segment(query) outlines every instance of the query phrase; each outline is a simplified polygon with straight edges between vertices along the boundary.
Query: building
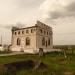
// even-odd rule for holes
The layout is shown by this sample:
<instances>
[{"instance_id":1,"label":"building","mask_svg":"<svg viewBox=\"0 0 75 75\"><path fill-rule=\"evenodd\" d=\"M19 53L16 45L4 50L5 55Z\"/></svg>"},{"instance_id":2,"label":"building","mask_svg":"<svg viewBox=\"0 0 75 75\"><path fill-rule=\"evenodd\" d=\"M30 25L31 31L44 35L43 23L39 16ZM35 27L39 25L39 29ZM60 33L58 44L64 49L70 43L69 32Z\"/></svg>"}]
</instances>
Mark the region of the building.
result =
<instances>
[{"instance_id":1,"label":"building","mask_svg":"<svg viewBox=\"0 0 75 75\"><path fill-rule=\"evenodd\" d=\"M36 26L34 26L23 28L18 29L20 28L13 28L12 31L12 43L11 50L14 51L22 51L28 53L35 53L39 52L40 47L42 49L43 49L44 52L51 51L53 47L53 36L52 27L49 26L44 24L45 23L43 23L39 21L36 21L38 22L34 25Z\"/></svg>"},{"instance_id":2,"label":"building","mask_svg":"<svg viewBox=\"0 0 75 75\"><path fill-rule=\"evenodd\" d=\"M4 51L3 47L0 43L0 51Z\"/></svg>"},{"instance_id":3,"label":"building","mask_svg":"<svg viewBox=\"0 0 75 75\"><path fill-rule=\"evenodd\" d=\"M0 51L4 51L2 43L2 37L1 35L0 46Z\"/></svg>"}]
</instances>

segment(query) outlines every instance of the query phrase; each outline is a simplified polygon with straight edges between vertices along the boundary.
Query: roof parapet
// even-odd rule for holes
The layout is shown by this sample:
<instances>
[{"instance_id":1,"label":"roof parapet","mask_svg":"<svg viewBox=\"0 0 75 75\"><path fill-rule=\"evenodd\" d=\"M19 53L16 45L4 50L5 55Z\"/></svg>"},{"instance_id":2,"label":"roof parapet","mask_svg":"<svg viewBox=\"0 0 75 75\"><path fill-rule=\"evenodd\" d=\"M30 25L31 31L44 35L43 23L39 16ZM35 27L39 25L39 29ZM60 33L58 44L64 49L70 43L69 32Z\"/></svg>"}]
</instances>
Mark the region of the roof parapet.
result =
<instances>
[{"instance_id":1,"label":"roof parapet","mask_svg":"<svg viewBox=\"0 0 75 75\"><path fill-rule=\"evenodd\" d=\"M12 31L14 31L19 29L21 28L16 27L12 27Z\"/></svg>"}]
</instances>

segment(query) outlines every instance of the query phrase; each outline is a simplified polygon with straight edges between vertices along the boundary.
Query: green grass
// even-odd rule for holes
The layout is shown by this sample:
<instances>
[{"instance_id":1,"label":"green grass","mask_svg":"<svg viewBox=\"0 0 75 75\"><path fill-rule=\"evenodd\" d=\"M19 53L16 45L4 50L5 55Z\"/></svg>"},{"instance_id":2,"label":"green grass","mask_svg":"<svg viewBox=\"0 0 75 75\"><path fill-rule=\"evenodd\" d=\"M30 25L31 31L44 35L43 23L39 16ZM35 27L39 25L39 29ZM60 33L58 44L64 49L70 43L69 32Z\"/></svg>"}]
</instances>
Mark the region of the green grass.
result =
<instances>
[{"instance_id":1,"label":"green grass","mask_svg":"<svg viewBox=\"0 0 75 75\"><path fill-rule=\"evenodd\" d=\"M28 70L24 69L19 71L17 71L17 75L65 75L62 73L66 72L70 72L74 73L75 69L75 54L71 55L73 54L69 54L66 56L68 56L66 60L63 55L59 55L58 53L50 53L46 54L46 55L41 57L37 55L33 55L27 54L29 55L26 54L20 55L8 56L4 57L0 57L0 65L3 65L4 64L13 62L18 61L26 60L30 59L36 61L41 61L47 65L49 67L47 69L43 69L33 70L34 69ZM0 74L1 75L6 75L4 74Z\"/></svg>"}]
</instances>

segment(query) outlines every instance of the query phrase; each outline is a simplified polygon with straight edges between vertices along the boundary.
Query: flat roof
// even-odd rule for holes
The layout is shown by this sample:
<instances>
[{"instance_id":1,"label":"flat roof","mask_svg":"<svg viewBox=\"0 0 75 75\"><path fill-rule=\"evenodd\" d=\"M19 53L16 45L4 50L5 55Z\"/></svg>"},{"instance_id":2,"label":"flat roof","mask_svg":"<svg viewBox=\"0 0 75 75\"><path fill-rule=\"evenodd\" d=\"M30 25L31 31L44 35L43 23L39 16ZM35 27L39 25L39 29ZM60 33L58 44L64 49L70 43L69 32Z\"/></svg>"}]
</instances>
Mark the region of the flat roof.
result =
<instances>
[{"instance_id":1,"label":"flat roof","mask_svg":"<svg viewBox=\"0 0 75 75\"><path fill-rule=\"evenodd\" d=\"M12 31L16 31L26 29L38 27L38 26L41 27L40 25L43 25L48 27L46 28L50 27L48 28L53 28L39 21L37 21L37 23L33 26L22 28L13 27L12 30Z\"/></svg>"},{"instance_id":2,"label":"flat roof","mask_svg":"<svg viewBox=\"0 0 75 75\"><path fill-rule=\"evenodd\" d=\"M14 31L26 29L38 27L36 26L31 26L29 27L28 27L16 29L12 30Z\"/></svg>"}]
</instances>

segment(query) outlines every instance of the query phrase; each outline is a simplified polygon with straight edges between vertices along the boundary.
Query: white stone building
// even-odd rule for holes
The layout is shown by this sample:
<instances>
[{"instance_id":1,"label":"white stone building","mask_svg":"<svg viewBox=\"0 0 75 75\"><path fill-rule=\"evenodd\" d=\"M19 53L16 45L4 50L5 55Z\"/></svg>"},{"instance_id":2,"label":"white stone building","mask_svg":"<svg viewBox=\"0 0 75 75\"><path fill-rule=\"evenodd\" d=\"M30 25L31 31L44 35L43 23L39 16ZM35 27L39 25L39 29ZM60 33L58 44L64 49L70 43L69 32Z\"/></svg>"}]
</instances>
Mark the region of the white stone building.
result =
<instances>
[{"instance_id":1,"label":"white stone building","mask_svg":"<svg viewBox=\"0 0 75 75\"><path fill-rule=\"evenodd\" d=\"M27 53L35 53L39 52L39 49L42 48L44 52L51 51L53 47L53 36L52 27L49 26L44 24L45 23L43 23L39 21L38 20L36 25L35 23L35 26L28 27L19 29L17 28L12 29L12 43L11 50L14 51L23 51Z\"/></svg>"}]
</instances>

